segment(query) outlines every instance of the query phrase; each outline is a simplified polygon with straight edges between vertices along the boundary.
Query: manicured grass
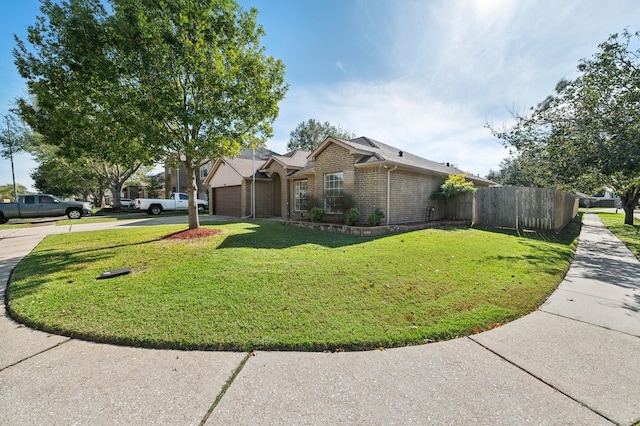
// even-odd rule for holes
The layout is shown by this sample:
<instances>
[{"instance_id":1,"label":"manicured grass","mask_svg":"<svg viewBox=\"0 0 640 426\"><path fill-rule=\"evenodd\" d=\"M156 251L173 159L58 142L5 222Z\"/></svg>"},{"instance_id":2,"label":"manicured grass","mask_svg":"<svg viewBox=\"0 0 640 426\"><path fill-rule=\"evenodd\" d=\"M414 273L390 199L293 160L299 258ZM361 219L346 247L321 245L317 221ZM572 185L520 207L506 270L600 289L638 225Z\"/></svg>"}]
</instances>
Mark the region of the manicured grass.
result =
<instances>
[{"instance_id":1,"label":"manicured grass","mask_svg":"<svg viewBox=\"0 0 640 426\"><path fill-rule=\"evenodd\" d=\"M13 223L9 222L4 224L0 224L0 229L11 229L26 228L31 226L31 224L29 223Z\"/></svg>"},{"instance_id":2,"label":"manicured grass","mask_svg":"<svg viewBox=\"0 0 640 426\"><path fill-rule=\"evenodd\" d=\"M471 334L507 322L535 310L558 285L569 265L580 226L573 222L564 234L498 232L475 229L433 229L368 239L283 226L273 221L208 225L224 232L204 239L184 240L160 239L166 235L186 228L183 224L49 236L15 268L7 296L10 314L31 326L51 332L100 341L143 346L190 349L240 350L265 349L288 350L353 350L418 344ZM102 272L131 266L133 273L109 280L96 280Z\"/></svg>"},{"instance_id":3,"label":"manicured grass","mask_svg":"<svg viewBox=\"0 0 640 426\"><path fill-rule=\"evenodd\" d=\"M598 213L599 217L608 229L622 241L632 252L636 258L640 259L640 225L624 225L624 213L617 214L613 213ZM638 223L638 220L634 218L634 223Z\"/></svg>"}]
</instances>

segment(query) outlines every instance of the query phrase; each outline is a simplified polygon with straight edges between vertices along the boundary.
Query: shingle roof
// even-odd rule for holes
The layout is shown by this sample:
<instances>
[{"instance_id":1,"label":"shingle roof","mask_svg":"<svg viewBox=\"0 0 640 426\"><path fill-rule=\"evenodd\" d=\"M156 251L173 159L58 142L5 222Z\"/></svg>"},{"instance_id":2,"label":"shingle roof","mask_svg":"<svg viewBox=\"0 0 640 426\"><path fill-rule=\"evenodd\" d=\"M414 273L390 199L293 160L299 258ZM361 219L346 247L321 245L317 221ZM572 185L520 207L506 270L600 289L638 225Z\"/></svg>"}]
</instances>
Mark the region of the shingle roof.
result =
<instances>
[{"instance_id":1,"label":"shingle roof","mask_svg":"<svg viewBox=\"0 0 640 426\"><path fill-rule=\"evenodd\" d=\"M259 148L255 150L255 164L253 158L253 153L251 149L245 149L237 156L233 158L226 157L222 160L235 170L244 178L251 178L256 170L259 170L267 160L274 156L279 156L275 152L265 148ZM265 173L256 172L256 178L269 178Z\"/></svg>"},{"instance_id":2,"label":"shingle roof","mask_svg":"<svg viewBox=\"0 0 640 426\"><path fill-rule=\"evenodd\" d=\"M362 152L365 152L364 156L358 160L356 164L379 163L384 162L435 172L441 174L463 174L465 172L455 167L445 164L429 160L412 154L395 147L383 143L366 137L360 137L349 140L337 139L342 143ZM468 178L472 180L493 183L493 182L479 176L468 174Z\"/></svg>"},{"instance_id":3,"label":"shingle roof","mask_svg":"<svg viewBox=\"0 0 640 426\"><path fill-rule=\"evenodd\" d=\"M360 165L369 164L389 164L403 166L443 175L466 173L461 170L450 165L431 161L367 137L360 137L350 140L346 140L332 137L327 139L337 141L361 154L355 163ZM264 170L270 161L278 161L289 169L297 169L288 174L290 176L296 174L303 174L315 168L315 163L309 159L314 153L301 150L296 150L280 155L265 148L258 148L255 155L255 167L252 159L253 155L251 149L243 150L236 158L223 158L225 162L234 169L244 178L251 178L255 172L257 178L269 178L266 174L259 170ZM469 180L492 184L496 183L475 175L467 174Z\"/></svg>"},{"instance_id":4,"label":"shingle roof","mask_svg":"<svg viewBox=\"0 0 640 426\"><path fill-rule=\"evenodd\" d=\"M309 151L299 150L295 150L282 155L273 155L272 158L278 161L283 164L287 168L294 168L299 169L304 168L307 164L307 158L310 153Z\"/></svg>"}]
</instances>

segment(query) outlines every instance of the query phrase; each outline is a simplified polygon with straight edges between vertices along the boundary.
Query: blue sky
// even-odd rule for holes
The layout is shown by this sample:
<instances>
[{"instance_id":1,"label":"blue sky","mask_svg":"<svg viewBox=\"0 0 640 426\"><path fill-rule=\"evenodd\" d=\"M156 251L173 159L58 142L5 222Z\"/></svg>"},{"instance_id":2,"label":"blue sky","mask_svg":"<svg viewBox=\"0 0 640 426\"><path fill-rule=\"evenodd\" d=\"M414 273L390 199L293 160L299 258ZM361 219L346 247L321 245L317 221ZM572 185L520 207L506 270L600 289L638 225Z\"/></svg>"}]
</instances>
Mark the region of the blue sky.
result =
<instances>
[{"instance_id":1,"label":"blue sky","mask_svg":"<svg viewBox=\"0 0 640 426\"><path fill-rule=\"evenodd\" d=\"M258 20L268 34L263 40L267 53L285 62L290 90L280 105L280 115L274 125L274 137L266 144L270 149L284 154L290 133L300 122L311 118L326 121L431 160L456 164L463 170L484 176L491 169L496 169L509 152L482 126L487 121L499 126L510 121L510 110L520 111L536 104L550 94L559 79L575 77L578 61L593 55L610 34L624 30L639 31L640 2L632 0L353 0L240 0L244 8L254 6L259 10ZM25 86L14 67L11 53L14 33L23 38L38 13L38 0L0 1L0 114L5 114L16 97L25 95ZM29 186L33 183L28 174L36 165L26 154L15 160L17 182ZM0 159L0 185L11 182L9 160Z\"/></svg>"}]
</instances>

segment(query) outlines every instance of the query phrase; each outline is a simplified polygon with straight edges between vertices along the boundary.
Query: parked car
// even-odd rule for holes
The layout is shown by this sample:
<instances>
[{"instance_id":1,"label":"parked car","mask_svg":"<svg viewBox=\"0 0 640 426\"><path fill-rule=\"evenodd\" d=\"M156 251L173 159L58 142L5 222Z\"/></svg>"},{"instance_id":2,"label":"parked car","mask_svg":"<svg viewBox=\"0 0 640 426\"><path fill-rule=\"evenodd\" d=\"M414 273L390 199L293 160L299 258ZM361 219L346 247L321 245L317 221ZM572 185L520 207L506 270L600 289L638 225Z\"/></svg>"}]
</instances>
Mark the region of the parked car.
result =
<instances>
[{"instance_id":1,"label":"parked car","mask_svg":"<svg viewBox=\"0 0 640 426\"><path fill-rule=\"evenodd\" d=\"M133 199L125 198L121 198L121 207L126 208L133 208L135 204L134 200Z\"/></svg>"},{"instance_id":2,"label":"parked car","mask_svg":"<svg viewBox=\"0 0 640 426\"><path fill-rule=\"evenodd\" d=\"M139 198L135 200L134 208L138 210L145 210L152 215L159 215L163 210L172 211L184 211L188 210L188 195L184 193L172 193L169 199L149 199ZM197 198L198 212L203 213L208 210L208 201Z\"/></svg>"},{"instance_id":3,"label":"parked car","mask_svg":"<svg viewBox=\"0 0 640 426\"><path fill-rule=\"evenodd\" d=\"M36 194L34 195L20 195L17 203L0 203L0 224L6 223L9 219L16 218L55 217L66 215L71 219L78 219L84 215L89 215L93 212L90 202L63 201L51 195L45 194Z\"/></svg>"}]
</instances>

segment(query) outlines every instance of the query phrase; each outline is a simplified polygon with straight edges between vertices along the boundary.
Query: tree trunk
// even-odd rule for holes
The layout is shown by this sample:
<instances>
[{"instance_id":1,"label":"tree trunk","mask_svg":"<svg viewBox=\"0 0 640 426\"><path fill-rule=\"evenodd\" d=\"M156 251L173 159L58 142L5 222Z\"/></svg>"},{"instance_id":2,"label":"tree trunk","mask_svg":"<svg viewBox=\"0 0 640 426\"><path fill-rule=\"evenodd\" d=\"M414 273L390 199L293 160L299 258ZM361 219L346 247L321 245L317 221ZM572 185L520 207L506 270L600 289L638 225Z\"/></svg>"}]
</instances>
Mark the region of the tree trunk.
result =
<instances>
[{"instance_id":1,"label":"tree trunk","mask_svg":"<svg viewBox=\"0 0 640 426\"><path fill-rule=\"evenodd\" d=\"M634 211L637 204L640 198L640 192L639 188L634 188L629 189L626 194L620 196L620 200L625 213L625 219L624 223L627 225L634 225Z\"/></svg>"},{"instance_id":2,"label":"tree trunk","mask_svg":"<svg viewBox=\"0 0 640 426\"><path fill-rule=\"evenodd\" d=\"M200 228L197 199L197 186L196 169L188 159L185 164L187 179L188 208L189 220L189 229L196 229Z\"/></svg>"},{"instance_id":3,"label":"tree trunk","mask_svg":"<svg viewBox=\"0 0 640 426\"><path fill-rule=\"evenodd\" d=\"M112 189L113 200L112 204L114 208L120 208L121 206L121 195L123 182L119 180L114 180L112 183L111 189Z\"/></svg>"}]
</instances>

